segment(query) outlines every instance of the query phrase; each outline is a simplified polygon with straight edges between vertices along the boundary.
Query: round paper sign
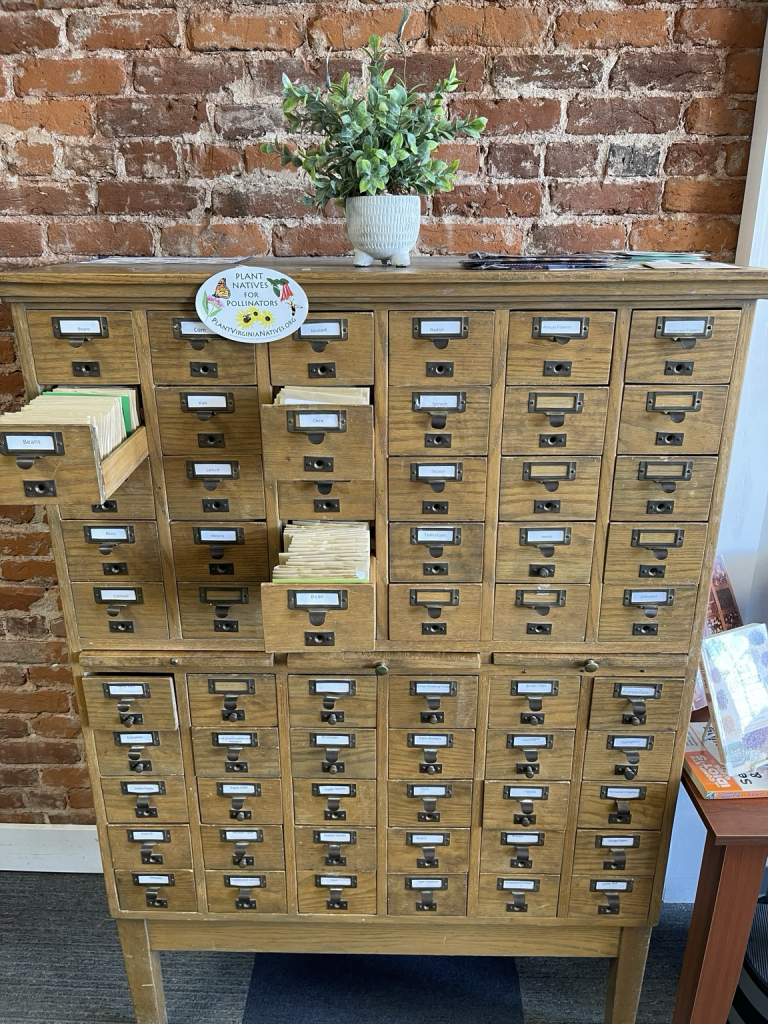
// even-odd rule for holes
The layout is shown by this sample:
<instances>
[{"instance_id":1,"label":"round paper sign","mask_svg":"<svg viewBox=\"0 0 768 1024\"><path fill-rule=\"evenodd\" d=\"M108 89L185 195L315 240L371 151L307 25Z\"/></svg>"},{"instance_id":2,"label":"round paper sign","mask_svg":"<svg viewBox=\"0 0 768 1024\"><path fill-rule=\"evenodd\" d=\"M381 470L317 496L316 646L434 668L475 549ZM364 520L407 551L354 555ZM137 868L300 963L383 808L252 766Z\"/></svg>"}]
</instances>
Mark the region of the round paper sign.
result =
<instances>
[{"instance_id":1,"label":"round paper sign","mask_svg":"<svg viewBox=\"0 0 768 1024\"><path fill-rule=\"evenodd\" d=\"M305 292L294 280L275 270L246 265L239 265L218 271L206 280L197 292L196 307L199 318L209 329L226 338L249 344L266 343L288 336L303 324L308 312L308 301Z\"/></svg>"}]
</instances>

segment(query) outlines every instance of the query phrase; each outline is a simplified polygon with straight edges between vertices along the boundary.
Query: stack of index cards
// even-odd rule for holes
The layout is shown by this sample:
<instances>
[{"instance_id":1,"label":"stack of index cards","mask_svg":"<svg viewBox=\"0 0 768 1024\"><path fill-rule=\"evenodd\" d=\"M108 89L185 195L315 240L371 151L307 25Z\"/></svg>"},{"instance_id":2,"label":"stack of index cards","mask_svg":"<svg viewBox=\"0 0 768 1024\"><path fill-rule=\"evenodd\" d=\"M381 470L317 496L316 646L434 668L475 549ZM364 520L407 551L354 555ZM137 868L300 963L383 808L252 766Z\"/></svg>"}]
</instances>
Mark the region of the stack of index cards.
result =
<instances>
[{"instance_id":1,"label":"stack of index cards","mask_svg":"<svg viewBox=\"0 0 768 1024\"><path fill-rule=\"evenodd\" d=\"M318 583L329 582L368 582L370 574L370 532L368 523L354 522L297 521L288 524L284 530L284 552L279 555L279 564L273 569L272 582L314 581Z\"/></svg>"}]
</instances>

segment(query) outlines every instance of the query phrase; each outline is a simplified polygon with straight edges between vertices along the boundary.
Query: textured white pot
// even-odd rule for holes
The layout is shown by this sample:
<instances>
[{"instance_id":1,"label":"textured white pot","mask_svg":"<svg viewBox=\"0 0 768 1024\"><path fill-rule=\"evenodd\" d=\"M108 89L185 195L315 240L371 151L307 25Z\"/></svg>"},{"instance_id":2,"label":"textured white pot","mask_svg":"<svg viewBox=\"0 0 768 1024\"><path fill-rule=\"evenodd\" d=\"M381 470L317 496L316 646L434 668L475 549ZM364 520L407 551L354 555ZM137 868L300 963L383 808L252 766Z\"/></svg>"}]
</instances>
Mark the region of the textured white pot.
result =
<instances>
[{"instance_id":1,"label":"textured white pot","mask_svg":"<svg viewBox=\"0 0 768 1024\"><path fill-rule=\"evenodd\" d=\"M391 262L396 266L408 266L410 262L409 254L418 237L420 226L420 197L416 195L382 195L347 197L345 204L347 231L355 251L354 263L358 266L369 266L376 258L385 263Z\"/></svg>"}]
</instances>

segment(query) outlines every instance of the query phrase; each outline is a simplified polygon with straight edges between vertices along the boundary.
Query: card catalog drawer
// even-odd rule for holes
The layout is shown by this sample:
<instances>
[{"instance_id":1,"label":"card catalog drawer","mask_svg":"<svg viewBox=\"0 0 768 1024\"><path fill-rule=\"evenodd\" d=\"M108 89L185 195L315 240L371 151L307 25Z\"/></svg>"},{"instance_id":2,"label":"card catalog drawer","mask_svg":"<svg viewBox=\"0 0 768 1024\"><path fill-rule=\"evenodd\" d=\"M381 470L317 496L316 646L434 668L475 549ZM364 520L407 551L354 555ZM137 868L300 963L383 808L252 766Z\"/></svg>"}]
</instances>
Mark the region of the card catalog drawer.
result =
<instances>
[{"instance_id":1,"label":"card catalog drawer","mask_svg":"<svg viewBox=\"0 0 768 1024\"><path fill-rule=\"evenodd\" d=\"M99 451L95 426L55 422L42 427L35 426L8 429L8 420L0 415L0 501L8 504L23 505L72 503L102 503L112 496L137 467L148 458L147 428L141 426L108 455L102 457Z\"/></svg>"},{"instance_id":2,"label":"card catalog drawer","mask_svg":"<svg viewBox=\"0 0 768 1024\"><path fill-rule=\"evenodd\" d=\"M184 455L192 457L197 453L218 453L225 457L236 455L253 455L261 452L261 438L259 420L259 400L255 388L209 388L203 391L164 387L155 389L162 450L165 455Z\"/></svg>"},{"instance_id":3,"label":"card catalog drawer","mask_svg":"<svg viewBox=\"0 0 768 1024\"><path fill-rule=\"evenodd\" d=\"M335 479L351 481L372 479L374 472L373 443L373 410L371 406L292 406L262 405L261 410L264 439L264 472L267 479L288 481L297 480L331 481Z\"/></svg>"},{"instance_id":4,"label":"card catalog drawer","mask_svg":"<svg viewBox=\"0 0 768 1024\"><path fill-rule=\"evenodd\" d=\"M653 882L653 877L615 877L608 878L573 875L568 908L568 919L587 919L598 920L604 918L610 921L632 919L640 921L646 919L649 913Z\"/></svg>"},{"instance_id":5,"label":"card catalog drawer","mask_svg":"<svg viewBox=\"0 0 768 1024\"><path fill-rule=\"evenodd\" d=\"M570 778L573 756L574 734L572 730L530 732L525 730L513 732L491 727L488 732L485 773L488 778L497 778L541 780L564 780Z\"/></svg>"},{"instance_id":6,"label":"card catalog drawer","mask_svg":"<svg viewBox=\"0 0 768 1024\"><path fill-rule=\"evenodd\" d=\"M655 583L651 587L604 585L598 633L599 641L674 645L675 649L687 651L692 627L697 591L695 586L668 586Z\"/></svg>"},{"instance_id":7,"label":"card catalog drawer","mask_svg":"<svg viewBox=\"0 0 768 1024\"><path fill-rule=\"evenodd\" d=\"M297 728L291 728L291 752L292 774L300 778L321 778L325 776L330 780L336 777L370 779L376 779L376 729L354 729L345 731L324 726L316 731Z\"/></svg>"},{"instance_id":8,"label":"card catalog drawer","mask_svg":"<svg viewBox=\"0 0 768 1024\"><path fill-rule=\"evenodd\" d=\"M417 581L424 578L460 582L482 582L484 526L479 523L462 523L433 521L425 523L391 523L389 529L390 553L390 580L397 582Z\"/></svg>"},{"instance_id":9,"label":"card catalog drawer","mask_svg":"<svg viewBox=\"0 0 768 1024\"><path fill-rule=\"evenodd\" d=\"M240 638L262 641L263 635L259 583L255 582L238 586L228 585L223 580L214 584L179 583L178 588L182 635L186 639L220 638L225 634L233 634Z\"/></svg>"},{"instance_id":10,"label":"card catalog drawer","mask_svg":"<svg viewBox=\"0 0 768 1024\"><path fill-rule=\"evenodd\" d=\"M150 823L162 823L185 822L189 820L184 776L166 776L162 779L145 779L126 773L127 777L102 777L100 782L105 804L107 822L123 822L129 824L139 821Z\"/></svg>"},{"instance_id":11,"label":"card catalog drawer","mask_svg":"<svg viewBox=\"0 0 768 1024\"><path fill-rule=\"evenodd\" d=\"M419 874L435 872L466 872L469 868L469 829L443 829L425 826L415 829L387 828L387 868L390 873L410 873Z\"/></svg>"},{"instance_id":12,"label":"card catalog drawer","mask_svg":"<svg viewBox=\"0 0 768 1024\"><path fill-rule=\"evenodd\" d=\"M131 826L109 825L107 829L110 853L113 866L117 869L130 871L165 870L189 870L193 867L189 827L185 825L178 825L167 827Z\"/></svg>"},{"instance_id":13,"label":"card catalog drawer","mask_svg":"<svg viewBox=\"0 0 768 1024\"><path fill-rule=\"evenodd\" d=\"M284 870L284 856L283 829L279 824L262 826L249 823L233 823L228 825L202 825L201 830L204 862L206 869L227 871L262 870Z\"/></svg>"},{"instance_id":14,"label":"card catalog drawer","mask_svg":"<svg viewBox=\"0 0 768 1024\"><path fill-rule=\"evenodd\" d=\"M679 385L653 389L635 386L625 387L619 429L618 454L647 454L683 455L716 454L719 447L725 413L728 390L727 386L708 386L701 388L685 388Z\"/></svg>"},{"instance_id":15,"label":"card catalog drawer","mask_svg":"<svg viewBox=\"0 0 768 1024\"><path fill-rule=\"evenodd\" d=\"M233 724L228 731L224 727L219 730L192 728L192 740L196 774L200 776L213 777L229 776L233 781L242 776L273 778L279 777L278 733L276 728L240 729L240 723Z\"/></svg>"},{"instance_id":16,"label":"card catalog drawer","mask_svg":"<svg viewBox=\"0 0 768 1024\"><path fill-rule=\"evenodd\" d=\"M281 823L283 819L281 783L279 779L249 780L224 779L197 779L201 819L204 823L223 824L242 822L252 823L256 825Z\"/></svg>"},{"instance_id":17,"label":"card catalog drawer","mask_svg":"<svg viewBox=\"0 0 768 1024\"><path fill-rule=\"evenodd\" d=\"M333 824L322 827L300 826L295 828L296 857L297 869L321 872L329 869L368 872L374 872L376 868L376 828L342 828Z\"/></svg>"},{"instance_id":18,"label":"card catalog drawer","mask_svg":"<svg viewBox=\"0 0 768 1024\"><path fill-rule=\"evenodd\" d=\"M417 916L422 912L431 912L429 916L446 916L451 917L466 916L467 874L430 874L422 876L395 874L388 874L388 916Z\"/></svg>"},{"instance_id":19,"label":"card catalog drawer","mask_svg":"<svg viewBox=\"0 0 768 1024\"><path fill-rule=\"evenodd\" d=\"M630 580L663 580L670 583L697 583L700 577L707 532L707 523L683 523L676 520L660 523L611 523L609 529L604 576L606 582L618 583Z\"/></svg>"},{"instance_id":20,"label":"card catalog drawer","mask_svg":"<svg viewBox=\"0 0 768 1024\"><path fill-rule=\"evenodd\" d=\"M492 829L485 828L482 832L480 872L495 873L506 873L517 875L531 872L560 874L563 856L565 832L559 831L552 831L521 829Z\"/></svg>"},{"instance_id":21,"label":"card catalog drawer","mask_svg":"<svg viewBox=\"0 0 768 1024\"><path fill-rule=\"evenodd\" d=\"M540 456L546 452L565 455L600 454L603 446L608 392L608 388L542 388L535 390L528 387L506 387L502 447L503 455L527 454Z\"/></svg>"},{"instance_id":22,"label":"card catalog drawer","mask_svg":"<svg viewBox=\"0 0 768 1024\"><path fill-rule=\"evenodd\" d=\"M115 876L119 906L121 910L140 912L144 915L148 912L155 913L166 911L176 913L193 913L197 911L197 902L193 871L161 871L149 867L141 871L115 871Z\"/></svg>"},{"instance_id":23,"label":"card catalog drawer","mask_svg":"<svg viewBox=\"0 0 768 1024\"><path fill-rule=\"evenodd\" d=\"M570 794L570 782L531 783L521 778L519 781L485 781L484 786L483 817L483 828L531 829L560 831L565 828Z\"/></svg>"},{"instance_id":24,"label":"card catalog drawer","mask_svg":"<svg viewBox=\"0 0 768 1024\"><path fill-rule=\"evenodd\" d=\"M478 641L480 636L481 584L465 584L454 586L437 586L435 580L431 586L426 581L422 586L390 585L389 590L390 614L390 640L400 643L432 639L442 647L454 641Z\"/></svg>"},{"instance_id":25,"label":"card catalog drawer","mask_svg":"<svg viewBox=\"0 0 768 1024\"><path fill-rule=\"evenodd\" d=\"M565 520L595 519L596 513L601 460L599 456L584 456L561 460L551 456L539 458L505 457L501 459L501 476L499 514L501 520L526 520L533 516L545 518L556 516Z\"/></svg>"},{"instance_id":26,"label":"card catalog drawer","mask_svg":"<svg viewBox=\"0 0 768 1024\"><path fill-rule=\"evenodd\" d=\"M43 384L87 383L94 381L98 384L133 384L139 380L131 313L127 311L115 311L51 308L43 310L26 310L26 317L37 379Z\"/></svg>"},{"instance_id":27,"label":"card catalog drawer","mask_svg":"<svg viewBox=\"0 0 768 1024\"><path fill-rule=\"evenodd\" d=\"M261 585L264 620L264 636L267 650L289 651L331 647L337 650L371 650L374 644L375 600L374 585L366 583L343 584L337 587L314 586L310 583L302 584L271 583Z\"/></svg>"},{"instance_id":28,"label":"card catalog drawer","mask_svg":"<svg viewBox=\"0 0 768 1024\"><path fill-rule=\"evenodd\" d=\"M176 579L184 581L205 579L209 577L221 577L224 584L230 579L263 581L269 578L266 527L265 523L241 522L222 523L199 521L195 522L176 522L171 524L171 534Z\"/></svg>"},{"instance_id":29,"label":"card catalog drawer","mask_svg":"<svg viewBox=\"0 0 768 1024\"><path fill-rule=\"evenodd\" d=\"M373 384L373 316L370 312L311 314L293 334L268 345L272 385L304 385L313 387L325 383L336 386Z\"/></svg>"},{"instance_id":30,"label":"card catalog drawer","mask_svg":"<svg viewBox=\"0 0 768 1024\"><path fill-rule=\"evenodd\" d=\"M278 482L278 496L279 518L284 519L362 521L375 519L375 488L372 480L330 481L308 481Z\"/></svg>"},{"instance_id":31,"label":"card catalog drawer","mask_svg":"<svg viewBox=\"0 0 768 1024\"><path fill-rule=\"evenodd\" d=\"M438 730L431 726L415 731L395 729L389 730L389 777L394 778L428 778L432 776L443 778L471 778L473 774L475 735L474 730Z\"/></svg>"},{"instance_id":32,"label":"card catalog drawer","mask_svg":"<svg viewBox=\"0 0 768 1024\"><path fill-rule=\"evenodd\" d=\"M156 384L187 384L195 386L211 381L221 384L256 384L255 346L235 342L214 333L198 319L194 310L149 310L147 320L153 376Z\"/></svg>"},{"instance_id":33,"label":"card catalog drawer","mask_svg":"<svg viewBox=\"0 0 768 1024\"><path fill-rule=\"evenodd\" d=\"M89 583L72 583L72 592L79 636L90 639L114 639L117 635L140 640L168 638L164 591L162 583L142 583L137 585L121 580L119 586L116 582L109 586L95 586Z\"/></svg>"},{"instance_id":34,"label":"card catalog drawer","mask_svg":"<svg viewBox=\"0 0 768 1024\"><path fill-rule=\"evenodd\" d=\"M135 773L136 777L147 775L183 775L179 732L170 730L151 730L144 727L130 729L94 729L93 735L97 756L99 774L121 776Z\"/></svg>"},{"instance_id":35,"label":"card catalog drawer","mask_svg":"<svg viewBox=\"0 0 768 1024\"><path fill-rule=\"evenodd\" d=\"M88 725L95 729L127 729L174 730L178 728L178 723L172 677L154 676L117 676L97 675L83 677L82 686Z\"/></svg>"},{"instance_id":36,"label":"card catalog drawer","mask_svg":"<svg viewBox=\"0 0 768 1024\"><path fill-rule=\"evenodd\" d=\"M262 519L266 516L261 458L257 456L245 456L234 459L205 457L201 456L190 458L164 458L163 463L170 518L178 520L197 520L208 515L215 520L233 520Z\"/></svg>"},{"instance_id":37,"label":"card catalog drawer","mask_svg":"<svg viewBox=\"0 0 768 1024\"><path fill-rule=\"evenodd\" d=\"M669 778L675 735L671 732L652 733L647 730L642 732L623 730L616 733L589 731L583 773L585 779L611 780L621 776L629 782L662 782Z\"/></svg>"},{"instance_id":38,"label":"card catalog drawer","mask_svg":"<svg viewBox=\"0 0 768 1024\"><path fill-rule=\"evenodd\" d=\"M211 913L236 913L283 914L287 912L285 873L281 871L242 871L234 868L232 872L206 871L205 875L208 909Z\"/></svg>"},{"instance_id":39,"label":"card catalog drawer","mask_svg":"<svg viewBox=\"0 0 768 1024\"><path fill-rule=\"evenodd\" d=\"M522 874L509 873L502 875L481 873L479 887L477 912L479 917L502 917L511 918L517 914L523 914L527 917L541 917L554 918L557 913L559 885L560 879L558 874L542 875L527 872Z\"/></svg>"},{"instance_id":40,"label":"card catalog drawer","mask_svg":"<svg viewBox=\"0 0 768 1024\"><path fill-rule=\"evenodd\" d=\"M493 352L494 311L475 311L465 314L448 311L437 311L419 315L409 311L389 313L389 384L429 386L439 382L455 382L464 385L487 385L491 384Z\"/></svg>"},{"instance_id":41,"label":"card catalog drawer","mask_svg":"<svg viewBox=\"0 0 768 1024\"><path fill-rule=\"evenodd\" d=\"M625 377L628 382L667 384L677 379L687 383L727 383L730 379L737 338L740 316L740 310L664 310L637 310L633 312L629 340Z\"/></svg>"},{"instance_id":42,"label":"card catalog drawer","mask_svg":"<svg viewBox=\"0 0 768 1024\"><path fill-rule=\"evenodd\" d=\"M346 781L317 778L316 780L294 779L293 784L294 806L294 817L297 824L326 825L340 822L351 826L374 826L376 822L376 782L371 780Z\"/></svg>"},{"instance_id":43,"label":"card catalog drawer","mask_svg":"<svg viewBox=\"0 0 768 1024\"><path fill-rule=\"evenodd\" d=\"M585 633L589 588L583 585L568 585L561 587L554 585L537 585L532 581L513 585L497 584L494 621L494 641L516 641L536 639L557 644L583 642Z\"/></svg>"},{"instance_id":44,"label":"card catalog drawer","mask_svg":"<svg viewBox=\"0 0 768 1024\"><path fill-rule=\"evenodd\" d=\"M562 381L575 384L608 384L615 319L615 312L613 311L514 312L510 314L507 366L507 383L553 384Z\"/></svg>"},{"instance_id":45,"label":"card catalog drawer","mask_svg":"<svg viewBox=\"0 0 768 1024\"><path fill-rule=\"evenodd\" d=\"M655 873L659 852L661 836L659 832L644 831L613 833L609 830L590 831L579 829L576 834L575 854L573 868L574 874L591 875L608 874L623 878L625 874L634 875L651 875Z\"/></svg>"},{"instance_id":46,"label":"card catalog drawer","mask_svg":"<svg viewBox=\"0 0 768 1024\"><path fill-rule=\"evenodd\" d=\"M348 728L370 728L376 726L377 677L373 675L323 675L314 676L306 675L288 675L288 684L291 725L295 727L318 728L341 726Z\"/></svg>"},{"instance_id":47,"label":"card catalog drawer","mask_svg":"<svg viewBox=\"0 0 768 1024\"><path fill-rule=\"evenodd\" d=\"M708 519L718 459L714 457L700 456L693 458L656 457L644 458L623 456L617 458L615 467L611 517L616 520L632 520L645 516L655 519L674 515L683 520L704 520Z\"/></svg>"},{"instance_id":48,"label":"card catalog drawer","mask_svg":"<svg viewBox=\"0 0 768 1024\"><path fill-rule=\"evenodd\" d=\"M138 465L118 488L103 502L95 502L86 500L60 504L58 509L63 520L96 518L108 521L120 518L130 521L138 519L153 519L155 515L155 507L149 461L146 459Z\"/></svg>"},{"instance_id":49,"label":"card catalog drawer","mask_svg":"<svg viewBox=\"0 0 768 1024\"><path fill-rule=\"evenodd\" d=\"M343 873L329 868L322 872L306 871L301 870L297 872L298 891L298 909L300 914L315 914L349 916L364 915L374 915L376 911L376 872Z\"/></svg>"},{"instance_id":50,"label":"card catalog drawer","mask_svg":"<svg viewBox=\"0 0 768 1024\"><path fill-rule=\"evenodd\" d=\"M659 830L662 824L667 794L667 783L638 784L589 782L585 781L581 787L578 824L580 828L622 828Z\"/></svg>"},{"instance_id":51,"label":"card catalog drawer","mask_svg":"<svg viewBox=\"0 0 768 1024\"><path fill-rule=\"evenodd\" d=\"M418 728L436 725L451 728L474 728L476 724L478 684L478 676L457 676L452 678L447 674L443 676L430 676L426 675L414 677L395 675L388 676L389 710L389 726L396 728Z\"/></svg>"},{"instance_id":52,"label":"card catalog drawer","mask_svg":"<svg viewBox=\"0 0 768 1024\"><path fill-rule=\"evenodd\" d=\"M487 460L479 458L438 459L389 458L389 519L419 521L424 517L449 516L459 521L482 521L485 516Z\"/></svg>"},{"instance_id":53,"label":"card catalog drawer","mask_svg":"<svg viewBox=\"0 0 768 1024\"><path fill-rule=\"evenodd\" d=\"M519 523L500 523L498 529L496 571L496 578L500 581L514 581L529 578L554 580L558 583L588 583L591 573L595 526L592 522L554 523L530 521Z\"/></svg>"},{"instance_id":54,"label":"card catalog drawer","mask_svg":"<svg viewBox=\"0 0 768 1024\"><path fill-rule=\"evenodd\" d=\"M457 455L487 455L488 445L490 391L488 387L465 386L450 390L446 387L424 388L417 391L412 388L389 387L389 452L396 455L420 455L439 454L448 450Z\"/></svg>"},{"instance_id":55,"label":"card catalog drawer","mask_svg":"<svg viewBox=\"0 0 768 1024\"><path fill-rule=\"evenodd\" d=\"M590 729L599 729L641 731L645 729L660 730L675 730L678 725L684 683L683 679L633 678L629 676L616 678L594 677L590 715Z\"/></svg>"},{"instance_id":56,"label":"card catalog drawer","mask_svg":"<svg viewBox=\"0 0 768 1024\"><path fill-rule=\"evenodd\" d=\"M192 725L200 727L224 728L233 723L244 723L246 727L277 726L276 684L274 674L250 674L246 671L242 673L191 673L187 675L187 681Z\"/></svg>"},{"instance_id":57,"label":"card catalog drawer","mask_svg":"<svg viewBox=\"0 0 768 1024\"><path fill-rule=\"evenodd\" d=\"M389 825L417 828L438 826L445 827L469 827L471 823L471 801L473 784L470 780L448 781L422 779L413 781L389 781L388 786Z\"/></svg>"},{"instance_id":58,"label":"card catalog drawer","mask_svg":"<svg viewBox=\"0 0 768 1024\"><path fill-rule=\"evenodd\" d=\"M137 521L106 522L100 521L82 523L78 521L63 521L62 530L70 579L77 581L98 580L108 577L124 577L137 580L162 580L162 575L157 528L155 522Z\"/></svg>"},{"instance_id":59,"label":"card catalog drawer","mask_svg":"<svg viewBox=\"0 0 768 1024\"><path fill-rule=\"evenodd\" d=\"M489 720L495 727L536 730L543 726L550 728L575 728L581 681L581 676L548 676L533 666L530 675L511 679L507 676L493 676L490 683Z\"/></svg>"}]
</instances>

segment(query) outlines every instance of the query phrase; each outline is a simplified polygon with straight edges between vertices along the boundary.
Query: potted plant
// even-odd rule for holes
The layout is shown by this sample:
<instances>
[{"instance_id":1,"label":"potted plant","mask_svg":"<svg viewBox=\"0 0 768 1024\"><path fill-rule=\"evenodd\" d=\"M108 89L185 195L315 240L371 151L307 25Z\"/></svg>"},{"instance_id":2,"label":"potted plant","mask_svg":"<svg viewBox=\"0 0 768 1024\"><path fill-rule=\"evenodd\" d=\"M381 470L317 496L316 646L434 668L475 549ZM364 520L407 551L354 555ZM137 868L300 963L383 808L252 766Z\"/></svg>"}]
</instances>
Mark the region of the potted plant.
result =
<instances>
[{"instance_id":1,"label":"potted plant","mask_svg":"<svg viewBox=\"0 0 768 1024\"><path fill-rule=\"evenodd\" d=\"M291 165L307 172L314 186L313 193L304 197L307 205L322 208L331 201L345 209L348 234L355 250L355 265L368 266L376 259L399 266L409 265L409 254L417 239L420 222L420 196L453 189L459 160L447 163L433 154L438 146L463 134L476 138L485 127L486 117L449 119L444 110L445 98L462 84L454 66L447 77L438 81L431 93L418 86L411 89L386 66L390 50L373 34L365 47L367 86L352 87L348 72L337 82L332 82L326 70L326 88L295 85L283 74L283 111L292 130L309 138L306 145L289 146L276 140L261 144L263 152L279 154L281 166ZM396 35L399 45L408 14L406 10Z\"/></svg>"}]
</instances>

